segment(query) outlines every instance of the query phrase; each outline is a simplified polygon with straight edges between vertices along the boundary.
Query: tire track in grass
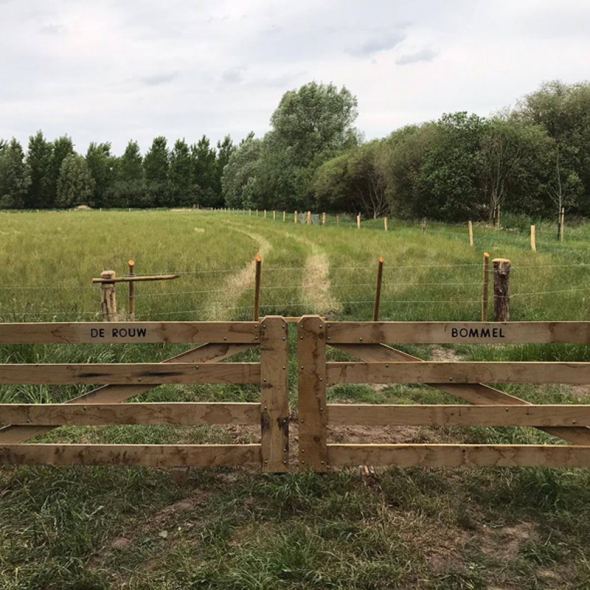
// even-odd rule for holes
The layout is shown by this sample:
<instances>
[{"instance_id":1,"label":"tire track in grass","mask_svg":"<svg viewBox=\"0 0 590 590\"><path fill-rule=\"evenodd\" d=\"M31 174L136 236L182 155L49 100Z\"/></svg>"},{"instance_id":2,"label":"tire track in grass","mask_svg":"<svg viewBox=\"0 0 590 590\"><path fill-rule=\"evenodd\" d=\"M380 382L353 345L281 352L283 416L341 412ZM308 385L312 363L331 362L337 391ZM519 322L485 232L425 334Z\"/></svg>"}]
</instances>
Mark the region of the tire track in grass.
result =
<instances>
[{"instance_id":1,"label":"tire track in grass","mask_svg":"<svg viewBox=\"0 0 590 590\"><path fill-rule=\"evenodd\" d=\"M223 290L223 301L216 300L210 302L205 306L203 314L205 319L219 320L228 319L231 315L232 310L246 291L254 287L255 279L255 260L253 259L245 268L227 277L220 288ZM235 231L245 235L258 244L258 254L263 257L267 255L272 249L272 245L266 238L259 234L232 227L233 231Z\"/></svg>"},{"instance_id":2,"label":"tire track in grass","mask_svg":"<svg viewBox=\"0 0 590 590\"><path fill-rule=\"evenodd\" d=\"M325 250L309 239L288 232L284 232L286 236L310 248L311 252L306 259L302 271L303 273L301 287L302 292L301 296L302 302L306 307L302 308L302 314L311 313L323 315L340 312L343 308L340 302L332 293L331 287L329 258Z\"/></svg>"}]
</instances>

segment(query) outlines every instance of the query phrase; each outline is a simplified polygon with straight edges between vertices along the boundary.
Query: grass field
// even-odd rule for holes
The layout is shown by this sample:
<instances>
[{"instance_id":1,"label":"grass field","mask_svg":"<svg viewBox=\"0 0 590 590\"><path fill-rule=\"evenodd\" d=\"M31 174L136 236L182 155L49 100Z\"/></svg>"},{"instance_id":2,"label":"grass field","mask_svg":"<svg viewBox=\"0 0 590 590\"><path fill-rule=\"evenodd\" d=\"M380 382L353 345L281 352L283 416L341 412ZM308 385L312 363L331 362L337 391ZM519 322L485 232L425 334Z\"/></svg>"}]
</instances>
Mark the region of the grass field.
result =
<instances>
[{"instance_id":1,"label":"grass field","mask_svg":"<svg viewBox=\"0 0 590 590\"><path fill-rule=\"evenodd\" d=\"M0 470L0 589L28 589L343 588L590 588L590 474L584 470L505 469L455 470L386 470L367 480L353 470L329 475L265 476L241 470L165 471L124 468L7 468ZM479 320L483 250L513 262L511 319L589 320L590 223L566 228L566 242L556 243L554 226L537 224L538 253L531 254L526 226L497 230L475 225L475 248L469 248L466 227L430 224L424 233L418 225L390 220L390 232L383 232L381 220L365 222L361 230L344 218L337 228L330 217L326 227L297 225L278 217L191 211L96 212L0 213L1 259L0 322L90 320L98 318L100 293L90 280L106 268L125 275L129 257L136 260L138 274L179 272L176 281L138 285L137 319L248 319L252 313L255 254L263 256L262 313L292 316L315 312L342 319L371 319L377 257L385 257L382 320ZM90 442L246 442L255 440L256 431L238 428L127 427L61 428L44 437L45 441ZM556 442L535 430L511 428L387 428L372 430L348 427L332 431L333 440L368 442ZM161 360L186 348L172 345L112 346L0 346L2 362L128 362ZM481 360L590 360L587 346L404 347L422 358L455 358ZM330 399L385 403L446 403L453 398L425 386L395 386L377 390L367 386L341 386L330 391ZM258 400L256 387L216 386L163 386L140 398L145 401ZM512 385L503 388L535 403L587 403L589 391L581 387ZM0 391L1 402L63 401L83 392L85 387L4 386ZM125 311L126 290L118 287L119 307ZM291 365L292 395L294 399L296 370Z\"/></svg>"}]
</instances>

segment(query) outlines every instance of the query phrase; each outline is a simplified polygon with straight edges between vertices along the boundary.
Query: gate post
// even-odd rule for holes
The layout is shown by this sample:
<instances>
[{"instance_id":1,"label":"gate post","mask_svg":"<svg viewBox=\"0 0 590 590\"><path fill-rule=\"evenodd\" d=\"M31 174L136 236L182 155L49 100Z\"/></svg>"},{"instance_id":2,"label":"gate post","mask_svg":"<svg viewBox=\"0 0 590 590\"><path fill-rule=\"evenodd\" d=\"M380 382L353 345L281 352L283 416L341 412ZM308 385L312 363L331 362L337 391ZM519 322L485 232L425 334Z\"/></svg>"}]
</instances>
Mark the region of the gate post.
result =
<instances>
[{"instance_id":1,"label":"gate post","mask_svg":"<svg viewBox=\"0 0 590 590\"><path fill-rule=\"evenodd\" d=\"M261 459L263 472L288 472L289 417L288 388L288 367L289 357L288 334L288 325L282 317L276 316L267 316L260 323L261 377Z\"/></svg>"},{"instance_id":2,"label":"gate post","mask_svg":"<svg viewBox=\"0 0 590 590\"><path fill-rule=\"evenodd\" d=\"M297 349L298 371L299 437L299 462L301 470L327 471L328 467L327 436L326 383L326 333L324 320L318 316L303 316L298 323L298 338Z\"/></svg>"}]
</instances>

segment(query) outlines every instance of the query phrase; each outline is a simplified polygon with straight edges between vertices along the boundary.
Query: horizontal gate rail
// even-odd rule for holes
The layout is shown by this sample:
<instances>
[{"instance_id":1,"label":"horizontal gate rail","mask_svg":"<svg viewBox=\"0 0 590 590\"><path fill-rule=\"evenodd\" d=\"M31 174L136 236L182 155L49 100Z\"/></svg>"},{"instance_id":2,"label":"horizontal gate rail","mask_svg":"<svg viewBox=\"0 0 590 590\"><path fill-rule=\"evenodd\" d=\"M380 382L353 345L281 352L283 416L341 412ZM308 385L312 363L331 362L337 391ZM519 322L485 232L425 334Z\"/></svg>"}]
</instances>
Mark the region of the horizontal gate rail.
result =
<instances>
[{"instance_id":1,"label":"horizontal gate rail","mask_svg":"<svg viewBox=\"0 0 590 590\"><path fill-rule=\"evenodd\" d=\"M490 467L510 467L529 466L563 468L590 468L590 446L540 445L479 445L457 444L403 444L381 445L360 445L335 444L328 445L327 452L330 466L382 465L404 467L418 466L429 467L456 467L467 466Z\"/></svg>"},{"instance_id":2,"label":"horizontal gate rail","mask_svg":"<svg viewBox=\"0 0 590 590\"><path fill-rule=\"evenodd\" d=\"M260 403L193 402L143 403L79 404L0 404L0 422L18 425L89 425L130 424L154 425L158 424L181 425L221 424L242 425L259 425L261 418Z\"/></svg>"},{"instance_id":3,"label":"horizontal gate rail","mask_svg":"<svg viewBox=\"0 0 590 590\"><path fill-rule=\"evenodd\" d=\"M0 445L0 462L15 465L131 465L154 467L203 467L236 466L247 464L261 464L261 444L217 445L172 445L158 444L146 445L136 444L132 445L114 444L47 444L43 443L31 444Z\"/></svg>"},{"instance_id":4,"label":"horizontal gate rail","mask_svg":"<svg viewBox=\"0 0 590 590\"><path fill-rule=\"evenodd\" d=\"M260 382L260 363L140 363L128 364L10 364L0 365L0 384L45 384L50 385L73 384L227 384L252 384Z\"/></svg>"},{"instance_id":5,"label":"horizontal gate rail","mask_svg":"<svg viewBox=\"0 0 590 590\"><path fill-rule=\"evenodd\" d=\"M590 425L590 405L531 405L525 406L503 405L479 406L451 405L338 404L337 404L327 404L328 424L337 425L398 426L482 426L486 427L515 426L539 427L548 426L571 426Z\"/></svg>"},{"instance_id":6,"label":"horizontal gate rail","mask_svg":"<svg viewBox=\"0 0 590 590\"><path fill-rule=\"evenodd\" d=\"M565 343L574 344L590 344L590 321L530 322L330 322L325 322L326 338L327 344L351 344L356 343L375 344L379 343L398 344L442 344L465 343L500 344Z\"/></svg>"},{"instance_id":7,"label":"horizontal gate rail","mask_svg":"<svg viewBox=\"0 0 590 590\"><path fill-rule=\"evenodd\" d=\"M425 361L420 363L402 362L335 362L326 364L326 369L328 385L362 383L386 384L391 383L405 384L416 383L478 383L482 382L495 383L564 384L590 384L590 362L437 362Z\"/></svg>"},{"instance_id":8,"label":"horizontal gate rail","mask_svg":"<svg viewBox=\"0 0 590 590\"><path fill-rule=\"evenodd\" d=\"M259 322L248 322L88 322L66 323L12 323L0 324L0 344L53 344L148 343L248 343L255 344L260 342L260 329Z\"/></svg>"}]
</instances>

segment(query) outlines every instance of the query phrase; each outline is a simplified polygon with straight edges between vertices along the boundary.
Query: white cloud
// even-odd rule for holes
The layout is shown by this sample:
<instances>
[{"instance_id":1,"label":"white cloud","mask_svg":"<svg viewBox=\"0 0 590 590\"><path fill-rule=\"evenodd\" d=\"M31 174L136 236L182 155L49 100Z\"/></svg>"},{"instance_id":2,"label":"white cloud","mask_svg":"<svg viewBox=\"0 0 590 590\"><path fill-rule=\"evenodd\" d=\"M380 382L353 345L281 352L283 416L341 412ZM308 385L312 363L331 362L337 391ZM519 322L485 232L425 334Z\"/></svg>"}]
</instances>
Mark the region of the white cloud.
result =
<instances>
[{"instance_id":1,"label":"white cloud","mask_svg":"<svg viewBox=\"0 0 590 590\"><path fill-rule=\"evenodd\" d=\"M260 135L267 130L270 116L284 92L312 80L344 84L359 98L359 126L367 138L384 135L402 125L438 117L443 112L468 109L484 115L510 104L545 80L558 78L571 83L588 77L587 56L590 52L590 38L585 27L590 15L590 4L572 0L531 0L487 2L483 0L395 0L366 0L361 3L351 0L298 0L199 0L140 0L91 2L70 0L4 0L0 2L0 51L3 56L0 83L0 137L15 136L24 142L38 129L43 129L50 138L68 132L83 152L90 140L110 141L119 153L129 138L136 138L145 149L155 135L192 140L206 134L216 141L229 132L237 141L251 130Z\"/></svg>"}]
</instances>

